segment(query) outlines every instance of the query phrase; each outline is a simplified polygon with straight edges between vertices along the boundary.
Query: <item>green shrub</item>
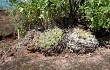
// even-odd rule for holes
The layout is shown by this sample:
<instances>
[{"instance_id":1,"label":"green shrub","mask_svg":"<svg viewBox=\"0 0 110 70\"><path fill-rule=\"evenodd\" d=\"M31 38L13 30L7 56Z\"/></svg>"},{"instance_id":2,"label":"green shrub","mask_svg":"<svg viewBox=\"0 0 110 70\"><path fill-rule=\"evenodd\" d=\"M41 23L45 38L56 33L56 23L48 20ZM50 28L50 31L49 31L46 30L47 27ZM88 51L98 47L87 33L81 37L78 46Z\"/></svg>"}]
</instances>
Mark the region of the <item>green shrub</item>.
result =
<instances>
[{"instance_id":1,"label":"green shrub","mask_svg":"<svg viewBox=\"0 0 110 70\"><path fill-rule=\"evenodd\" d=\"M62 37L62 30L58 28L52 28L54 29L49 29L42 33L42 35L40 35L39 40L39 46L45 49L47 49L57 46Z\"/></svg>"},{"instance_id":2,"label":"green shrub","mask_svg":"<svg viewBox=\"0 0 110 70\"><path fill-rule=\"evenodd\" d=\"M107 1L103 0L87 0L89 1L85 1L85 3L80 6L80 10L82 14L83 13L86 15L84 15L86 18L90 23L90 28L95 31L100 30L102 28L106 29L107 31L110 27L110 0L105 0Z\"/></svg>"},{"instance_id":3,"label":"green shrub","mask_svg":"<svg viewBox=\"0 0 110 70\"><path fill-rule=\"evenodd\" d=\"M54 19L55 19L60 16L61 18L61 16L65 16L67 14L69 7L68 9L69 4L68 6L68 0L63 1L65 0L31 0L28 2L29 1L24 1L16 2L13 0L9 0L10 3L11 1L11 5L14 5L15 9L13 9L11 14L12 14L13 17L12 22L13 20L15 27L16 25L16 30L19 31L20 31L18 35L20 35L25 32L22 31L28 30L34 27L37 28L40 26L41 27L47 28L45 27L51 25L52 22L53 24Z\"/></svg>"},{"instance_id":4,"label":"green shrub","mask_svg":"<svg viewBox=\"0 0 110 70\"><path fill-rule=\"evenodd\" d=\"M34 28L38 28L39 26L45 28L45 29L47 28L54 23L56 23L56 21L58 18L61 22L62 21L64 20L60 20L62 18L66 16L73 17L73 16L75 17L77 11L78 5L75 5L80 3L75 1L77 0L31 0L27 1L29 0L22 1L24 0L19 0L21 1L17 2L14 0L7 0L12 3L10 4L13 5L14 5L14 9L12 11L13 20L15 25L17 29L15 30L20 31L19 33L23 34L21 33L25 33L21 31L23 31L28 30L34 27ZM70 19L72 20L75 18ZM61 23L64 24L66 23ZM20 27L17 27L18 26Z\"/></svg>"}]
</instances>

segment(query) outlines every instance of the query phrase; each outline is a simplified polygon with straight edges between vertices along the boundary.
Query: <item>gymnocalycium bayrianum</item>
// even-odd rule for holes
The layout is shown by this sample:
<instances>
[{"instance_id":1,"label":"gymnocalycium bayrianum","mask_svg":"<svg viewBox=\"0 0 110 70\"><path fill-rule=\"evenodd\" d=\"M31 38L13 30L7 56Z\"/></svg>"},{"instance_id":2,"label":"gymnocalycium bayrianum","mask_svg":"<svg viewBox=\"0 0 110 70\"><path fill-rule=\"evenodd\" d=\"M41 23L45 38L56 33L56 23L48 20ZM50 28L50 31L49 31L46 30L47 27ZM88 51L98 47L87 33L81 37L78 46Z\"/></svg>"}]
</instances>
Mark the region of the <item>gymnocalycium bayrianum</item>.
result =
<instances>
[{"instance_id":1,"label":"gymnocalycium bayrianum","mask_svg":"<svg viewBox=\"0 0 110 70\"><path fill-rule=\"evenodd\" d=\"M62 30L56 27L52 29L49 29L45 31L40 35L39 40L39 47L47 49L51 48L58 45L58 44L62 37Z\"/></svg>"},{"instance_id":2,"label":"gymnocalycium bayrianum","mask_svg":"<svg viewBox=\"0 0 110 70\"><path fill-rule=\"evenodd\" d=\"M93 52L99 45L99 43L95 36L89 31L87 31L83 29L76 27L78 28L73 28L70 32L66 34L66 45L70 50L72 52L83 51L81 53L89 52Z\"/></svg>"},{"instance_id":3,"label":"gymnocalycium bayrianum","mask_svg":"<svg viewBox=\"0 0 110 70\"><path fill-rule=\"evenodd\" d=\"M39 37L38 47L36 49L42 53L46 56L57 55L59 54L65 49L64 42L62 42L63 35L63 31L57 27L53 27L55 28L45 30Z\"/></svg>"}]
</instances>

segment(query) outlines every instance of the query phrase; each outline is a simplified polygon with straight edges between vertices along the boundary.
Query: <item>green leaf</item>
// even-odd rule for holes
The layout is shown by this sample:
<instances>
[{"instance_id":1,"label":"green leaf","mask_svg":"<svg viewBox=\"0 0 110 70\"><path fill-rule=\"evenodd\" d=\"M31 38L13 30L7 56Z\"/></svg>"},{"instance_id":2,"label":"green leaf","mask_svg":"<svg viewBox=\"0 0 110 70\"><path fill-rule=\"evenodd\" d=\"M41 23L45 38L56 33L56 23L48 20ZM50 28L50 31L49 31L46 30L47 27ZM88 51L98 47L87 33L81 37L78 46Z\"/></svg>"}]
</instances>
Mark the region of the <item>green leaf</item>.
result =
<instances>
[{"instance_id":1,"label":"green leaf","mask_svg":"<svg viewBox=\"0 0 110 70\"><path fill-rule=\"evenodd\" d=\"M24 12L22 11L24 10L21 6L20 11L20 12Z\"/></svg>"},{"instance_id":2,"label":"green leaf","mask_svg":"<svg viewBox=\"0 0 110 70\"><path fill-rule=\"evenodd\" d=\"M92 16L91 21L93 21L93 17Z\"/></svg>"},{"instance_id":3,"label":"green leaf","mask_svg":"<svg viewBox=\"0 0 110 70\"><path fill-rule=\"evenodd\" d=\"M101 7L98 9L105 13L108 13L106 12L110 11L110 6L106 6L108 7Z\"/></svg>"},{"instance_id":4,"label":"green leaf","mask_svg":"<svg viewBox=\"0 0 110 70\"><path fill-rule=\"evenodd\" d=\"M88 0L90 4L91 2L91 4L95 1L93 0Z\"/></svg>"}]
</instances>

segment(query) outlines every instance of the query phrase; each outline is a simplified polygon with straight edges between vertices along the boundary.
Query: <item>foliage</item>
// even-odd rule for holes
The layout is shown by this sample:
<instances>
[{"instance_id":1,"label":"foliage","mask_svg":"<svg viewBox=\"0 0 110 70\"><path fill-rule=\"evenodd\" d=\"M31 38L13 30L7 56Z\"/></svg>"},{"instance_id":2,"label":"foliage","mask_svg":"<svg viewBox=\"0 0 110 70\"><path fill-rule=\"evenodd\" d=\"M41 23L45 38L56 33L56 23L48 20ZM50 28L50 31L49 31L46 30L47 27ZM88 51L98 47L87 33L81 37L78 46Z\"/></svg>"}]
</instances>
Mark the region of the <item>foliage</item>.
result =
<instances>
[{"instance_id":1,"label":"foliage","mask_svg":"<svg viewBox=\"0 0 110 70\"><path fill-rule=\"evenodd\" d=\"M50 23L55 23L55 20L69 15L69 17L75 17L77 10L79 2L80 1L72 0L29 0L31 1L27 0L23 1L24 0L19 0L19 2L17 2L14 0L7 0L12 3L11 4L12 6L13 4L15 8L12 12L13 18L14 16L15 25L16 27L16 24L23 28L21 28L19 29L26 30L34 27L38 28L39 26L42 27L47 28L52 24ZM72 20L75 18L70 19ZM21 32L23 33L22 30ZM63 21L62 19L61 21ZM62 24L64 24L63 22Z\"/></svg>"},{"instance_id":2,"label":"foliage","mask_svg":"<svg viewBox=\"0 0 110 70\"><path fill-rule=\"evenodd\" d=\"M87 0L89 1L85 1L84 4L81 5L80 8L81 13L86 14L84 15L90 23L90 28L95 31L100 30L102 28L106 29L107 31L110 27L110 0L105 0L107 1L103 0Z\"/></svg>"},{"instance_id":3,"label":"foliage","mask_svg":"<svg viewBox=\"0 0 110 70\"><path fill-rule=\"evenodd\" d=\"M48 49L58 45L59 41L61 40L62 34L62 30L56 27L53 29L49 29L42 33L42 35L40 35L39 40L39 46L45 49Z\"/></svg>"},{"instance_id":4,"label":"foliage","mask_svg":"<svg viewBox=\"0 0 110 70\"><path fill-rule=\"evenodd\" d=\"M20 2L16 2L13 0L9 0L10 3L11 1L11 5L14 5L15 9L13 10L12 11L11 15L12 13L14 23L17 29L17 31L20 31L20 33L24 33L20 30L25 30L30 29L34 27L38 28L40 26L46 28L46 26L49 26L51 22L53 22L55 18L59 17L60 16L64 16L68 11L68 7L67 3L68 5L68 0L31 0L28 2L27 0L25 1L20 0Z\"/></svg>"},{"instance_id":5,"label":"foliage","mask_svg":"<svg viewBox=\"0 0 110 70\"><path fill-rule=\"evenodd\" d=\"M21 2L18 3L16 3L15 6L16 7L13 11L12 9L11 15L13 16L12 22L13 21L17 31L18 31L17 34L18 32L18 36L20 36L20 37L24 34L25 30L29 30L29 29L33 28L36 23L35 23L38 15L39 15L37 11L39 10L35 8L37 7L35 7L32 5L31 5Z\"/></svg>"}]
</instances>

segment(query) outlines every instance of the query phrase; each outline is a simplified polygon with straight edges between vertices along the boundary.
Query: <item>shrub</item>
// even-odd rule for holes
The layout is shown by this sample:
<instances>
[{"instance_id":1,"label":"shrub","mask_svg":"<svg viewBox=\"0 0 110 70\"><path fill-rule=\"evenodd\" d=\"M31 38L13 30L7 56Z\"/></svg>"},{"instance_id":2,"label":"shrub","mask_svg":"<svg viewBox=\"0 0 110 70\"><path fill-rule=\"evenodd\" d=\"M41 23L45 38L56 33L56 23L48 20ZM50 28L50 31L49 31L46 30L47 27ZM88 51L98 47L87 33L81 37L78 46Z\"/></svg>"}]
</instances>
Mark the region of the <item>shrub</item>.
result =
<instances>
[{"instance_id":1,"label":"shrub","mask_svg":"<svg viewBox=\"0 0 110 70\"><path fill-rule=\"evenodd\" d=\"M13 21L17 31L18 31L18 35L22 35L24 32L24 31L28 30L32 28L38 28L39 26L45 28L47 28L45 27L51 25L50 22L51 24L54 20L56 18L60 16L64 16L67 12L68 7L67 3L68 5L68 0L62 1L64 0L56 0L58 1L54 0L30 0L29 2L27 1L21 1L17 2L13 0L9 0L11 3L11 5L14 5L14 9L13 9L11 14L12 14L13 17L12 21Z\"/></svg>"},{"instance_id":2,"label":"shrub","mask_svg":"<svg viewBox=\"0 0 110 70\"><path fill-rule=\"evenodd\" d=\"M30 29L35 27L36 23L37 18L38 20L39 12L38 13L39 10L33 5L21 2L15 4L15 8L16 9L12 10L11 15L13 16L12 19L13 22L16 28L18 34L18 38L20 36L21 37L24 33L26 31Z\"/></svg>"},{"instance_id":3,"label":"shrub","mask_svg":"<svg viewBox=\"0 0 110 70\"><path fill-rule=\"evenodd\" d=\"M82 13L86 14L83 16L86 17L87 21L91 22L90 23L90 28L95 31L97 31L101 29L102 28L108 30L110 27L110 0L105 0L107 1L103 0L88 0L84 2L85 3L81 5L80 8L81 13Z\"/></svg>"},{"instance_id":4,"label":"shrub","mask_svg":"<svg viewBox=\"0 0 110 70\"><path fill-rule=\"evenodd\" d=\"M64 20L60 20L61 18L66 16L73 17L73 16L75 17L77 11L78 5L75 4L79 4L79 1L73 0L32 0L28 1L28 0L23 1L21 0L18 2L17 2L14 0L9 0L11 3L12 6L13 4L15 9L13 9L12 14L14 23L17 28L18 32L19 30L22 35L23 32L23 31L27 30L34 27L38 28L39 26L45 28L45 29L49 27L50 27L51 23L55 23L56 19L60 19L58 20L62 21ZM75 18L70 19L72 20ZM65 23L60 23L63 24ZM68 14L69 12L69 16ZM21 30L23 30L22 32Z\"/></svg>"}]
</instances>

